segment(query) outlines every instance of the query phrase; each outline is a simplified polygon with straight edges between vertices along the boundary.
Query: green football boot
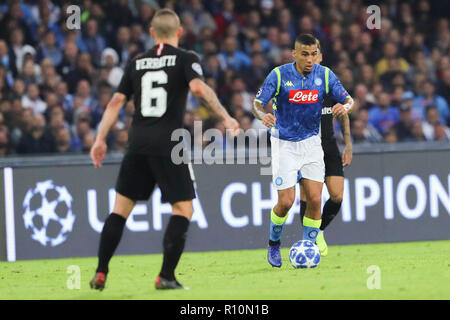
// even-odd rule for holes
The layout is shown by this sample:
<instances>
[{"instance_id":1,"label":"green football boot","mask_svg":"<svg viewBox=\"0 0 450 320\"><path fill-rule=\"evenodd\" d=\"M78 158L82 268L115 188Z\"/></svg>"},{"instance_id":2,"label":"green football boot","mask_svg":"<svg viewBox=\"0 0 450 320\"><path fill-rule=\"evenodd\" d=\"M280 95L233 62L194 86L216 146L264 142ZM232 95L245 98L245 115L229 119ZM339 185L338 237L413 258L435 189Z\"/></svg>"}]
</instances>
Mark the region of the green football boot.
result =
<instances>
[{"instance_id":1,"label":"green football boot","mask_svg":"<svg viewBox=\"0 0 450 320\"><path fill-rule=\"evenodd\" d=\"M316 243L319 248L320 252L323 257L327 256L328 252L328 247L326 242L324 238L324 232L322 231L320 231L316 239Z\"/></svg>"}]
</instances>

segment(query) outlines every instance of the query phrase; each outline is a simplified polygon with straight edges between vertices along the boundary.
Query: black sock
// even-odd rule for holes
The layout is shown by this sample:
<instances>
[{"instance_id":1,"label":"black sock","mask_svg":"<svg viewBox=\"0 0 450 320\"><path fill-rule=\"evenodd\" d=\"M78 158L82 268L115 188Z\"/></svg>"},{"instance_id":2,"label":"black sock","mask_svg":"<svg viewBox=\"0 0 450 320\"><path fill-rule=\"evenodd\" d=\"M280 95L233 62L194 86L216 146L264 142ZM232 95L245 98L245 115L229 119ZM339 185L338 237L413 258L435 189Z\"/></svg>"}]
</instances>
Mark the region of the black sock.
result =
<instances>
[{"instance_id":1,"label":"black sock","mask_svg":"<svg viewBox=\"0 0 450 320\"><path fill-rule=\"evenodd\" d=\"M324 230L335 217L338 213L340 209L341 205L342 202L337 202L339 203L334 202L330 199L328 199L323 208L322 218L322 222L320 228L320 230Z\"/></svg>"},{"instance_id":2,"label":"black sock","mask_svg":"<svg viewBox=\"0 0 450 320\"><path fill-rule=\"evenodd\" d=\"M189 221L186 217L179 215L171 215L164 237L163 242L163 254L164 252L162 268L159 275L170 281L175 280L175 274L174 272L183 251L187 235L187 231L189 226Z\"/></svg>"},{"instance_id":3,"label":"black sock","mask_svg":"<svg viewBox=\"0 0 450 320\"><path fill-rule=\"evenodd\" d=\"M303 225L303 219L305 215L306 211L306 201L300 200L300 217L301 225Z\"/></svg>"},{"instance_id":4,"label":"black sock","mask_svg":"<svg viewBox=\"0 0 450 320\"><path fill-rule=\"evenodd\" d=\"M97 272L102 272L106 274L108 273L108 268L109 262L120 241L125 223L126 219L119 215L115 213L111 213L105 221L101 235L99 248L98 252L98 256L99 260L98 265Z\"/></svg>"},{"instance_id":5,"label":"black sock","mask_svg":"<svg viewBox=\"0 0 450 320\"><path fill-rule=\"evenodd\" d=\"M269 239L269 246L273 246L280 245L281 241L280 240L276 241L273 241Z\"/></svg>"}]
</instances>

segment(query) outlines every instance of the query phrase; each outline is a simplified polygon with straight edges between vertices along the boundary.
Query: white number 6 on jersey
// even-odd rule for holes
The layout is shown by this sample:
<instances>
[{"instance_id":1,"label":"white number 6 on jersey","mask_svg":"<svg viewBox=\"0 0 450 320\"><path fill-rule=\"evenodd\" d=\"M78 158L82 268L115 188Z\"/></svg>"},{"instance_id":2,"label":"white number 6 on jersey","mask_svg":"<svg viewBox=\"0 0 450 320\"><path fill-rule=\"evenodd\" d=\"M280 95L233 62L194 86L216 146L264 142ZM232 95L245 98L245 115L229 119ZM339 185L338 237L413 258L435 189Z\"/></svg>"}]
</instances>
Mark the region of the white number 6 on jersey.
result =
<instances>
[{"instance_id":1,"label":"white number 6 on jersey","mask_svg":"<svg viewBox=\"0 0 450 320\"><path fill-rule=\"evenodd\" d=\"M168 80L167 72L162 71L151 71L147 72L142 76L141 81L141 112L142 116L147 117L161 117L166 112L167 108L167 92L164 88L160 87L153 87L153 83L155 82L160 85L167 84ZM152 107L152 101L155 101L155 105Z\"/></svg>"}]
</instances>

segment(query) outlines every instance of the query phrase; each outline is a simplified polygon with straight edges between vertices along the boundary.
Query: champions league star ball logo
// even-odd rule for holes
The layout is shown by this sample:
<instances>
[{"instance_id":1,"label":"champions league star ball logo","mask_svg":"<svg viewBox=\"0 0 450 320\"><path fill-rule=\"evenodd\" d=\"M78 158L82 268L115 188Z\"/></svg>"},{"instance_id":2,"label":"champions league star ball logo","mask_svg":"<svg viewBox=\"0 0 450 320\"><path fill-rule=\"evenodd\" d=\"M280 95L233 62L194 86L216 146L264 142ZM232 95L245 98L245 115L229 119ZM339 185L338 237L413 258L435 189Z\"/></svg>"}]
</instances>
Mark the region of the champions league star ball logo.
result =
<instances>
[{"instance_id":1,"label":"champions league star ball logo","mask_svg":"<svg viewBox=\"0 0 450 320\"><path fill-rule=\"evenodd\" d=\"M71 209L72 197L65 186L55 186L51 180L40 182L39 181L34 189L29 189L26 194L23 202L24 212L23 216L25 228L32 232L31 238L39 243L43 246L49 245L53 247L60 245L67 239L67 233L72 231L73 224L75 220L75 216Z\"/></svg>"}]
</instances>

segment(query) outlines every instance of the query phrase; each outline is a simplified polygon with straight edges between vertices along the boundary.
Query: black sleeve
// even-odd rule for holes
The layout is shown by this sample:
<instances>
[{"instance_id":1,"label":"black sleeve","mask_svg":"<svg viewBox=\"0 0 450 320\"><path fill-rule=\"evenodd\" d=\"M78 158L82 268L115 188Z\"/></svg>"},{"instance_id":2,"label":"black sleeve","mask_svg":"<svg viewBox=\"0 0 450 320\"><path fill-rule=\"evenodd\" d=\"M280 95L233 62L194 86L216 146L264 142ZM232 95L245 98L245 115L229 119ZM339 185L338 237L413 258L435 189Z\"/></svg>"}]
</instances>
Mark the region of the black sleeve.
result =
<instances>
[{"instance_id":1,"label":"black sleeve","mask_svg":"<svg viewBox=\"0 0 450 320\"><path fill-rule=\"evenodd\" d=\"M117 92L124 94L127 98L128 99L130 98L133 92L133 87L131 75L132 71L132 66L134 65L135 61L136 60L133 60L129 62L124 71L124 73L121 80L119 85L116 91Z\"/></svg>"},{"instance_id":2,"label":"black sleeve","mask_svg":"<svg viewBox=\"0 0 450 320\"><path fill-rule=\"evenodd\" d=\"M191 51L188 51L184 56L183 66L184 68L184 72L187 83L196 78L203 80L203 73L202 68L200 64L200 60L197 54Z\"/></svg>"}]
</instances>

